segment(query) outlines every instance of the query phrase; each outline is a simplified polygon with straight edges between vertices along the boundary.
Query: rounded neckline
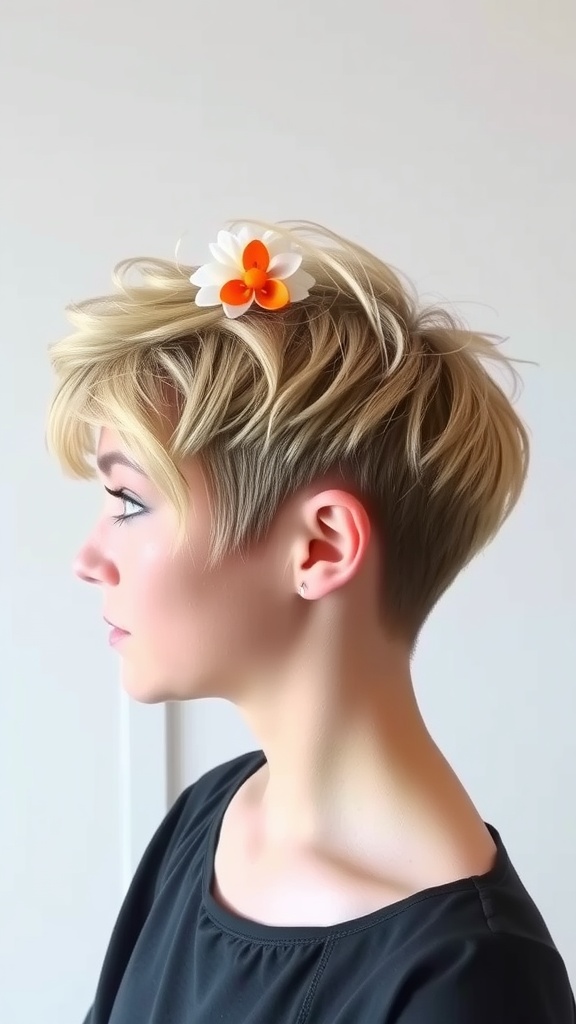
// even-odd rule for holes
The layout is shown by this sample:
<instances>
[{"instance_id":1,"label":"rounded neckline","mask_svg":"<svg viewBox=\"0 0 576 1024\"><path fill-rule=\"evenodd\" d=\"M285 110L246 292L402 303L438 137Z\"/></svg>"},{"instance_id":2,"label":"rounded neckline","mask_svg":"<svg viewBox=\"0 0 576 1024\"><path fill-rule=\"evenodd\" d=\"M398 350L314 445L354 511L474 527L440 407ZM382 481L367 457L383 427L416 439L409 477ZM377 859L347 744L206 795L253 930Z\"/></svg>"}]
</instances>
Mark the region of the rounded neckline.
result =
<instances>
[{"instance_id":1,"label":"rounded neckline","mask_svg":"<svg viewBox=\"0 0 576 1024\"><path fill-rule=\"evenodd\" d=\"M221 929L237 936L269 943L301 942L305 940L325 940L369 928L390 918L394 917L426 899L466 890L474 890L486 885L499 883L507 872L509 865L509 859L498 830L489 823L484 822L496 845L496 858L491 870L481 875L475 875L427 888L361 917L325 926L282 926L268 925L242 916L225 908L216 900L211 891L214 875L215 854L225 813L233 798L246 781L268 762L263 751L255 751L250 754L244 770L231 788L227 788L223 799L218 805L208 832L202 874L202 900L204 908L209 916Z\"/></svg>"}]
</instances>

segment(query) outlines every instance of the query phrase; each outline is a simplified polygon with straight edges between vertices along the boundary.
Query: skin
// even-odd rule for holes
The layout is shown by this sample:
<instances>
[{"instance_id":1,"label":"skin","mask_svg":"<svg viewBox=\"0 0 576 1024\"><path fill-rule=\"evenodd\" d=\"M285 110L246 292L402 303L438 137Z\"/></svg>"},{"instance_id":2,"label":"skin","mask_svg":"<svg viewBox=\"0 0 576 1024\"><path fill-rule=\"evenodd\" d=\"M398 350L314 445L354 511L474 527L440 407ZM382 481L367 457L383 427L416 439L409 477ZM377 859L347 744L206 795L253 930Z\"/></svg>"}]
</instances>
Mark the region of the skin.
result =
<instances>
[{"instance_id":1,"label":"skin","mask_svg":"<svg viewBox=\"0 0 576 1024\"><path fill-rule=\"evenodd\" d=\"M116 645L122 664L122 685L134 699L147 703L215 696L233 701L267 756L267 764L241 787L226 811L216 858L217 895L228 907L269 924L323 924L358 916L429 886L488 871L494 859L494 843L472 801L431 736L420 713L411 679L409 645L389 634L377 616L378 541L362 503L336 479L325 478L291 499L279 512L270 536L244 559L233 555L211 573L205 569L210 519L205 484L198 464L193 459L181 467L190 490L189 548L169 556L177 520L171 507L145 475L118 463L99 475L105 487L126 490L138 505L106 495L102 511L76 558L74 568L80 579L101 586L103 616L131 634ZM117 451L132 455L113 431L105 427L99 432L98 457ZM124 512L131 518L119 524L113 519ZM301 583L307 583L304 598L297 593Z\"/></svg>"}]
</instances>

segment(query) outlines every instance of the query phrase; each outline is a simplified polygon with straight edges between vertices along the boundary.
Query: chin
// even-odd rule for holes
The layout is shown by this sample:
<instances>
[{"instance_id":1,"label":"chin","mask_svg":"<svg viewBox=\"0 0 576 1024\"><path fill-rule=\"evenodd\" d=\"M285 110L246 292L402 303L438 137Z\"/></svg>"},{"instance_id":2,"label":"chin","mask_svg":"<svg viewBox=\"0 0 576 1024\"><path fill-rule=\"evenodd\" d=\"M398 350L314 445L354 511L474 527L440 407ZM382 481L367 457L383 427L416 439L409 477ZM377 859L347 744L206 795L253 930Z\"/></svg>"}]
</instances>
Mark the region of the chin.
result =
<instances>
[{"instance_id":1,"label":"chin","mask_svg":"<svg viewBox=\"0 0 576 1024\"><path fill-rule=\"evenodd\" d=\"M187 701L205 698L220 698L225 697L222 687L218 685L218 679L214 672L201 672L181 674L177 671L169 672L165 671L151 672L150 665L141 667L136 663L125 660L122 665L121 680L124 691L135 701L145 704L155 704L171 701Z\"/></svg>"},{"instance_id":2,"label":"chin","mask_svg":"<svg viewBox=\"0 0 576 1024\"><path fill-rule=\"evenodd\" d=\"M122 686L127 695L139 703L148 704L156 704L171 700L177 699L168 683L150 679L146 679L145 673L137 675L132 668L128 671L122 671Z\"/></svg>"},{"instance_id":3,"label":"chin","mask_svg":"<svg viewBox=\"0 0 576 1024\"><path fill-rule=\"evenodd\" d=\"M128 696L139 703L151 705L160 703L173 699L171 696L152 689L145 689L142 687L130 687L124 686L124 689Z\"/></svg>"}]
</instances>

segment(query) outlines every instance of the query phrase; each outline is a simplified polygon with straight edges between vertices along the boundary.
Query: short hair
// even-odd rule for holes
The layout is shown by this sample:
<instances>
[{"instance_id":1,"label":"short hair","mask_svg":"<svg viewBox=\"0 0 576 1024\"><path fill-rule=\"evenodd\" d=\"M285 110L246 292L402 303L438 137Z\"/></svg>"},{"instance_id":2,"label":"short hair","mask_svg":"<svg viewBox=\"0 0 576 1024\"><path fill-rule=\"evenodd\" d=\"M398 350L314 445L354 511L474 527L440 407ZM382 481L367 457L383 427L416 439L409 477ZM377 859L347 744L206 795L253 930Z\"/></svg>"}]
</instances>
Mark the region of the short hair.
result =
<instances>
[{"instance_id":1,"label":"short hair","mask_svg":"<svg viewBox=\"0 0 576 1024\"><path fill-rule=\"evenodd\" d=\"M283 502L324 475L337 472L362 499L381 542L381 607L388 626L413 641L436 602L470 560L493 538L519 498L527 473L529 450L527 432L504 391L482 363L487 358L517 376L494 336L470 331L453 312L435 305L421 307L413 285L393 268L357 244L311 222L254 223L282 234L299 247L305 268L316 279L308 297L274 312L253 307L235 320L226 317L221 306L201 309L194 300L197 289L189 280L196 268L160 258L138 257L121 261L113 270L114 294L70 304L65 311L76 330L51 346L51 361L58 381L48 414L47 443L67 474L86 479L97 475L88 457L95 452L95 429L106 424L118 432L177 512L176 545L185 538L190 499L180 467L187 457L197 456L207 480L211 511L209 567L265 538ZM161 432L162 411L170 397L177 416L165 438Z\"/></svg>"}]
</instances>

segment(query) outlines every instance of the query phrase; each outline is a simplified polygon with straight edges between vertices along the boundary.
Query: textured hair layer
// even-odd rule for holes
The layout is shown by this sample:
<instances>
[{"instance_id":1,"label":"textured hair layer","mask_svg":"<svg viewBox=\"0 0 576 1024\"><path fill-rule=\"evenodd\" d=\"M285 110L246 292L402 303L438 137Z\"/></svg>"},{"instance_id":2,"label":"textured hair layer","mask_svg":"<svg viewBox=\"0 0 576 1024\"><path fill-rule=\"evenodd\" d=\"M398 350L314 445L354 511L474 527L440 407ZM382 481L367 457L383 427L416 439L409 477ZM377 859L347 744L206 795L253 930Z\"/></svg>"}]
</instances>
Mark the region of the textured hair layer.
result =
<instances>
[{"instance_id":1,"label":"textured hair layer","mask_svg":"<svg viewBox=\"0 0 576 1024\"><path fill-rule=\"evenodd\" d=\"M519 498L528 468L528 434L503 390L483 364L485 359L499 364L519 379L491 336L472 332L451 312L436 306L421 308L412 285L370 252L330 231L309 223L255 224L282 233L299 246L305 268L317 280L307 299L273 313L254 306L237 320L226 319L221 307L200 309L194 302L195 288L188 279L196 268L163 259L143 257L124 260L113 269L114 294L71 304L65 310L76 330L50 347L57 384L48 414L47 443L67 473L85 479L96 476L92 462L99 426L115 428L177 512L176 547L185 539L190 497L180 468L184 459L196 455L207 479L212 515L209 567L216 567L229 552L245 552L265 536L284 501L325 474L336 472L362 497L382 543L382 608L389 624L413 639L438 599L472 557L493 538Z\"/></svg>"}]
</instances>

